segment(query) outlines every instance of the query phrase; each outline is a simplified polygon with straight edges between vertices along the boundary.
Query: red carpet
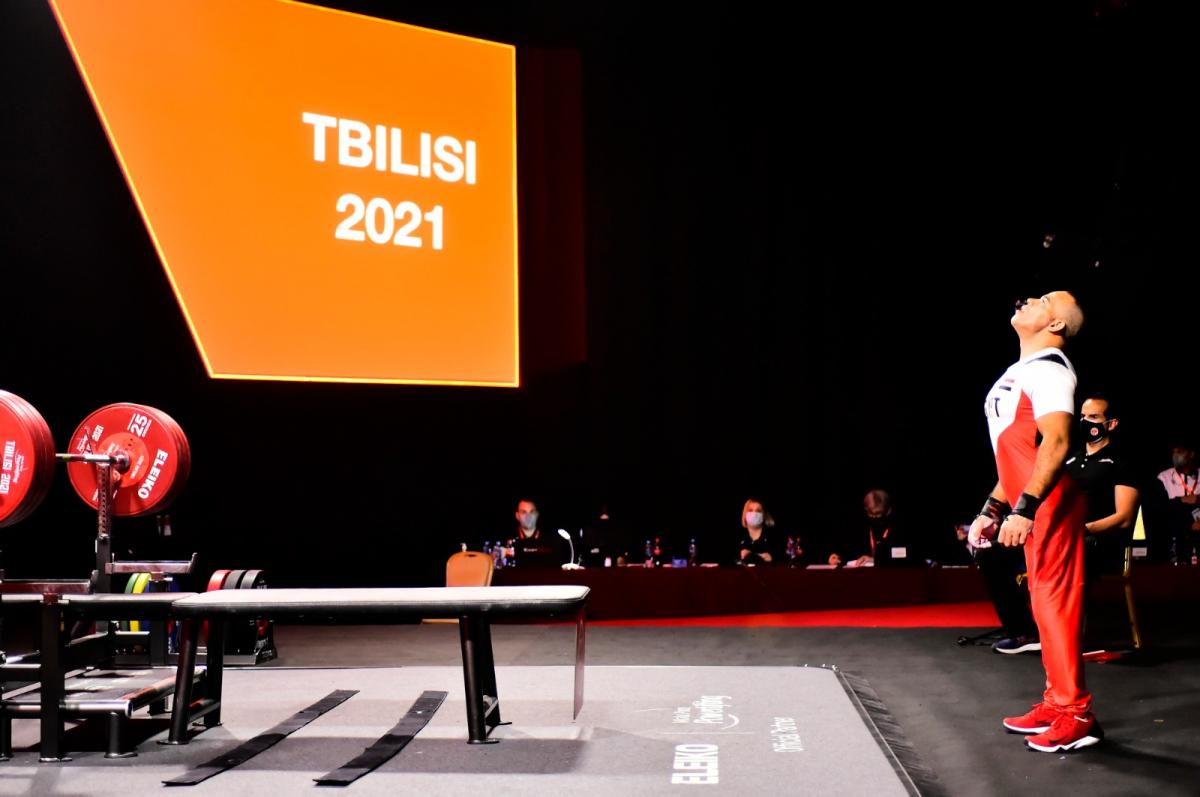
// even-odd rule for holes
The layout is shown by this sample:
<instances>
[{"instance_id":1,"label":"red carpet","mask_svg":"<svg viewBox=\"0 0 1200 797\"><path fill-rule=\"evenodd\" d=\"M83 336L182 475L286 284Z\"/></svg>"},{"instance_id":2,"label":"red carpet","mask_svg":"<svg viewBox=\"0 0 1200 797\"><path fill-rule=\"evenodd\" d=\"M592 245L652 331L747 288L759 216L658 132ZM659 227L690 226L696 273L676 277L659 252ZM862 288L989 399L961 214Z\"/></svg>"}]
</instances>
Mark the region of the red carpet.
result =
<instances>
[{"instance_id":1,"label":"red carpet","mask_svg":"<svg viewBox=\"0 0 1200 797\"><path fill-rule=\"evenodd\" d=\"M990 601L860 609L696 617L588 621L591 626L632 626L777 627L926 627L983 628L1000 626Z\"/></svg>"}]
</instances>

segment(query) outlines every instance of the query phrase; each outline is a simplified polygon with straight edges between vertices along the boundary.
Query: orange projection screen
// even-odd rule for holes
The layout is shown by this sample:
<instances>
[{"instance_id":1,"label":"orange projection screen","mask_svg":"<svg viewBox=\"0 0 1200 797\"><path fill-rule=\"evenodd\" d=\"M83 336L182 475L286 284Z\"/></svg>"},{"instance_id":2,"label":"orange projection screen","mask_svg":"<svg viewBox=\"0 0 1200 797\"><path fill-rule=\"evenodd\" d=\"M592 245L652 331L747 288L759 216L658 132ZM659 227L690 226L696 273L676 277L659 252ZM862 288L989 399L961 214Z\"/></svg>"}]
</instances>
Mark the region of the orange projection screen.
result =
<instances>
[{"instance_id":1,"label":"orange projection screen","mask_svg":"<svg viewBox=\"0 0 1200 797\"><path fill-rule=\"evenodd\" d=\"M506 45L280 0L49 0L148 228L210 376L226 378L518 386L515 92L515 49Z\"/></svg>"}]
</instances>

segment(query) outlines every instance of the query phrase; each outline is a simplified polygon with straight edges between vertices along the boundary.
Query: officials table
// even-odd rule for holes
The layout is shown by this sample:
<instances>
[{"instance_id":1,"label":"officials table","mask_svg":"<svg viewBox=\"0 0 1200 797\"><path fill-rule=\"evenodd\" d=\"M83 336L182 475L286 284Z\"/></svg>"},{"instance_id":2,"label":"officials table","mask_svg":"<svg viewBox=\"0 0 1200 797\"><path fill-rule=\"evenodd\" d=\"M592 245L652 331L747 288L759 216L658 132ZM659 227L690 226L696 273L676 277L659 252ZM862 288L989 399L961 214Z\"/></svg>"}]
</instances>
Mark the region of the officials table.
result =
<instances>
[{"instance_id":1,"label":"officials table","mask_svg":"<svg viewBox=\"0 0 1200 797\"><path fill-rule=\"evenodd\" d=\"M637 566L567 570L524 568L499 568L494 575L494 586L576 584L590 587L588 617L593 620L683 617L912 606L927 604L984 601L989 600L981 574L975 567L806 569L781 566L736 567L648 568ZM1135 562L1132 573L1135 597L1139 606L1170 605L1200 601L1200 567ZM1119 585L1101 583L1097 586L1100 600L1120 602Z\"/></svg>"}]
</instances>

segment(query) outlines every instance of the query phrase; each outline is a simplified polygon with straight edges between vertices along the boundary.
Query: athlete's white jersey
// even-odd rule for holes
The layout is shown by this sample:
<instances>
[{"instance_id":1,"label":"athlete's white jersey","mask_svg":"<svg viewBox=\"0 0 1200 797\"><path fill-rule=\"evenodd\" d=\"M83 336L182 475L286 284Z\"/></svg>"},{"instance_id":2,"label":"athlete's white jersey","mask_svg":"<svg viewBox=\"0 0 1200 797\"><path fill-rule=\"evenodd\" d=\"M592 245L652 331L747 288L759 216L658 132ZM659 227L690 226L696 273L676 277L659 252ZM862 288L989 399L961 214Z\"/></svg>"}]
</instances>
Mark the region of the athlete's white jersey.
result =
<instances>
[{"instance_id":1,"label":"athlete's white jersey","mask_svg":"<svg viewBox=\"0 0 1200 797\"><path fill-rule=\"evenodd\" d=\"M1011 501L1022 492L1032 473L1035 459L1038 433L1036 419L1052 412L1074 413L1074 394L1077 378L1071 363L1059 348L1046 348L1023 358L1008 368L988 393L985 409L1001 484Z\"/></svg>"}]
</instances>

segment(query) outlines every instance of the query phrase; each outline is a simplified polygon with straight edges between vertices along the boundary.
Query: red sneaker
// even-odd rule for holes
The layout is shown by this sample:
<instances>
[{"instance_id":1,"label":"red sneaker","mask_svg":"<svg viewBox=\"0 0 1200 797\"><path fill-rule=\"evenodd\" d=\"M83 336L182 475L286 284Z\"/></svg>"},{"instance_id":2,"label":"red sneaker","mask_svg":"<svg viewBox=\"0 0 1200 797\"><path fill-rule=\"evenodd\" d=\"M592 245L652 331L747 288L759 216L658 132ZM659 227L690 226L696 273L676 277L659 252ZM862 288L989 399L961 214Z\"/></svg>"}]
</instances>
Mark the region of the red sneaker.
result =
<instances>
[{"instance_id":1,"label":"red sneaker","mask_svg":"<svg viewBox=\"0 0 1200 797\"><path fill-rule=\"evenodd\" d=\"M1031 711L1022 716L1004 718L1003 724L1006 729L1013 732L1029 734L1039 734L1050 730L1053 724L1059 717L1061 713L1059 709L1045 702L1034 704Z\"/></svg>"},{"instance_id":2,"label":"red sneaker","mask_svg":"<svg viewBox=\"0 0 1200 797\"><path fill-rule=\"evenodd\" d=\"M1044 752L1070 751L1097 744L1103 737L1103 733L1098 723L1090 712L1080 716L1072 712L1063 712L1054 722L1047 732L1029 737L1025 740L1028 747L1033 750Z\"/></svg>"}]
</instances>

